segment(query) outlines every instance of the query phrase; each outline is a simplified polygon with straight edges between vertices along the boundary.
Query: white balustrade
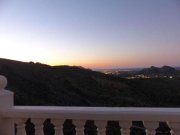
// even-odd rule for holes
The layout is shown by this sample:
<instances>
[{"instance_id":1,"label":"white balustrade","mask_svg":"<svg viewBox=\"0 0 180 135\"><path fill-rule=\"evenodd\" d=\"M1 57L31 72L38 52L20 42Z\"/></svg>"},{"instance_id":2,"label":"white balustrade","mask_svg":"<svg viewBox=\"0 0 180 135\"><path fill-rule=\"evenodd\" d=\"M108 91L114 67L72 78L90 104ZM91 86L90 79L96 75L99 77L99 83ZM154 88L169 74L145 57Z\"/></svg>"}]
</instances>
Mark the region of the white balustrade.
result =
<instances>
[{"instance_id":1,"label":"white balustrade","mask_svg":"<svg viewBox=\"0 0 180 135\"><path fill-rule=\"evenodd\" d=\"M76 135L84 135L84 129L85 121L83 120L73 120L73 124L74 124L76 128L75 127L76 131Z\"/></svg>"},{"instance_id":2,"label":"white balustrade","mask_svg":"<svg viewBox=\"0 0 180 135\"><path fill-rule=\"evenodd\" d=\"M7 85L7 79L3 76L0 75L0 135L14 135L14 120L12 118L8 118L3 116L3 112L9 109L12 109L14 105L14 99L13 92L11 92L7 90L5 90L5 88Z\"/></svg>"},{"instance_id":3,"label":"white balustrade","mask_svg":"<svg viewBox=\"0 0 180 135\"><path fill-rule=\"evenodd\" d=\"M107 121L101 120L97 120L99 121L95 121L95 125L97 126L97 131L98 135L106 135L106 131Z\"/></svg>"},{"instance_id":4,"label":"white balustrade","mask_svg":"<svg viewBox=\"0 0 180 135\"><path fill-rule=\"evenodd\" d=\"M131 121L121 121L120 120L119 125L121 128L121 134L124 135L130 135L130 130L132 123Z\"/></svg>"},{"instance_id":5,"label":"white balustrade","mask_svg":"<svg viewBox=\"0 0 180 135\"><path fill-rule=\"evenodd\" d=\"M43 124L45 120L41 118L37 119L36 117L35 119L31 119L31 121L35 126L35 135L44 135L43 126Z\"/></svg>"},{"instance_id":6,"label":"white balustrade","mask_svg":"<svg viewBox=\"0 0 180 135\"><path fill-rule=\"evenodd\" d=\"M53 119L52 118L51 123L54 124L55 128L54 126L55 131L55 135L63 135L63 126L64 120L62 119Z\"/></svg>"},{"instance_id":7,"label":"white balustrade","mask_svg":"<svg viewBox=\"0 0 180 135\"><path fill-rule=\"evenodd\" d=\"M156 122L152 121L154 122L150 121L146 121L148 122L144 122L144 124L146 128L146 135L155 135L156 133L156 129L158 128L159 124L159 122Z\"/></svg>"},{"instance_id":8,"label":"white balustrade","mask_svg":"<svg viewBox=\"0 0 180 135\"><path fill-rule=\"evenodd\" d=\"M76 130L76 135L84 135L84 125L87 120L91 120L95 121L95 125L97 126L97 131L98 135L106 135L106 127L108 121L119 121L119 125L121 128L121 135L130 135L130 129L132 125L132 121L142 121L146 130L146 135L156 135L156 130L159 126L159 122L163 121L167 122L171 130L171 135L180 135L180 108L146 108L124 107L56 107L50 106L52 107L46 106L14 106L14 99L13 92L4 89L7 84L7 80L4 76L0 76L0 135L15 135L15 123L16 125L16 131L17 129L16 135L26 135L25 126L26 121L30 118L32 123L35 125L35 135L44 135L43 124L46 119L51 119L51 122L54 126L55 131L55 135L63 135L63 124L66 119L70 119L72 120Z\"/></svg>"},{"instance_id":9,"label":"white balustrade","mask_svg":"<svg viewBox=\"0 0 180 135\"><path fill-rule=\"evenodd\" d=\"M171 135L180 135L180 122L169 122L168 124L171 129Z\"/></svg>"},{"instance_id":10,"label":"white balustrade","mask_svg":"<svg viewBox=\"0 0 180 135\"><path fill-rule=\"evenodd\" d=\"M25 126L26 119L16 119L15 122L17 126L16 125L17 131L16 135L26 135Z\"/></svg>"}]
</instances>

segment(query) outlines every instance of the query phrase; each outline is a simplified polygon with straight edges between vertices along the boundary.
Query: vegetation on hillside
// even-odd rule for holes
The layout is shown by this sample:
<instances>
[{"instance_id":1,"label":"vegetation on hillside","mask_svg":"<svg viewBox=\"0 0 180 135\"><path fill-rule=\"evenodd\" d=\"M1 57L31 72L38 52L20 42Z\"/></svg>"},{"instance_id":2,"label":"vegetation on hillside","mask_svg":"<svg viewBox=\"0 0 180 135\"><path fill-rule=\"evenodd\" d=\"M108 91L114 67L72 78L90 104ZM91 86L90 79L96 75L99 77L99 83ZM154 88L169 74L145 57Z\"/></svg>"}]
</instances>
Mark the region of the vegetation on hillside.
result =
<instances>
[{"instance_id":1,"label":"vegetation on hillside","mask_svg":"<svg viewBox=\"0 0 180 135\"><path fill-rule=\"evenodd\" d=\"M39 63L26 63L15 61L8 60L4 59L0 59L0 74L5 75L8 79L8 89L9 89L15 92L15 105L46 105L69 106L136 106L143 107L141 106L168 107L180 107L180 78L175 78L171 79L165 78L138 79L129 80L107 75L97 72L92 71L89 69L85 69L81 67L59 66L54 66L56 67L41 64Z\"/></svg>"}]
</instances>

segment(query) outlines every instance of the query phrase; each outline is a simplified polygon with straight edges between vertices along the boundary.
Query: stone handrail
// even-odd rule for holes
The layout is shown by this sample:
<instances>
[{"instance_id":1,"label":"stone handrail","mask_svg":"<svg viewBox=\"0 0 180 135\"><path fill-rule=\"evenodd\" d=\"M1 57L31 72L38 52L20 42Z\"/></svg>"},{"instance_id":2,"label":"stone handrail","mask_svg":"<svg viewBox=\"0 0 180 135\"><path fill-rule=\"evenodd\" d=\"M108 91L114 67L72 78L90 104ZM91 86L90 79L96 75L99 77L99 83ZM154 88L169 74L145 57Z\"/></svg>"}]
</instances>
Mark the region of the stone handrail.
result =
<instances>
[{"instance_id":1,"label":"stone handrail","mask_svg":"<svg viewBox=\"0 0 180 135\"><path fill-rule=\"evenodd\" d=\"M130 108L122 107L59 107L51 106L53 107L45 106L13 106L13 93L9 91L5 90L6 84L7 86L7 82L6 77L0 76L0 135L26 135L25 124L28 119L35 125L34 130L35 128L35 135L44 135L43 124L46 119L50 119L52 124L54 125L55 135L63 135L63 124L66 119L71 119L75 127L76 135L84 135L84 126L87 120L93 120L97 127L97 131L98 135L106 135L106 127L108 121L119 121L119 127L121 127L120 131L122 135L130 135L130 129L132 126L132 121L142 121L145 128L146 135L156 135L156 130L159 126L159 122L166 122L171 129L171 135L180 135L180 108L142 108L128 107ZM16 123L16 134L14 131L14 126Z\"/></svg>"},{"instance_id":2,"label":"stone handrail","mask_svg":"<svg viewBox=\"0 0 180 135\"><path fill-rule=\"evenodd\" d=\"M180 122L180 109L178 108L151 108L123 107L62 107L56 107L50 106L52 107L46 106L15 106L11 109L6 110L2 113L3 117L12 118L48 118L65 119L69 119L90 120L112 120L117 121L115 120L128 121L165 121L176 122Z\"/></svg>"}]
</instances>

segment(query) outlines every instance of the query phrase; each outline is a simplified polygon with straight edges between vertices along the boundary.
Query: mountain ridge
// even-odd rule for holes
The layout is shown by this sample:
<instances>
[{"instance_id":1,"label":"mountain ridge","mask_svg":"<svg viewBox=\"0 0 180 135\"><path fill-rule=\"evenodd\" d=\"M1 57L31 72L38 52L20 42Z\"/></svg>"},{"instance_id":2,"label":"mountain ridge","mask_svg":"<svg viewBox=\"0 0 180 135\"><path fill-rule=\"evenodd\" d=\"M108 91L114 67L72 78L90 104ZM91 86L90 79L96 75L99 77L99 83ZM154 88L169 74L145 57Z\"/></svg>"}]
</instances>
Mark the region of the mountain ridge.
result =
<instances>
[{"instance_id":1,"label":"mountain ridge","mask_svg":"<svg viewBox=\"0 0 180 135\"><path fill-rule=\"evenodd\" d=\"M174 68L166 65L159 68L154 66L152 66L149 68L145 68L138 72L141 74L148 75L171 75L176 74L177 70Z\"/></svg>"},{"instance_id":2,"label":"mountain ridge","mask_svg":"<svg viewBox=\"0 0 180 135\"><path fill-rule=\"evenodd\" d=\"M44 64L31 62L29 63L17 61L8 60L4 59L0 59L0 74L6 76L8 80L8 89L14 92L15 100L15 105L33 105L66 106L112 106L125 107L129 106L134 107L138 106L139 107L151 107L149 106L157 107L161 106L162 107L175 107L180 106L180 79L178 78L169 79L165 78L139 79L130 80L122 78L93 71L82 67L72 66L49 66Z\"/></svg>"}]
</instances>

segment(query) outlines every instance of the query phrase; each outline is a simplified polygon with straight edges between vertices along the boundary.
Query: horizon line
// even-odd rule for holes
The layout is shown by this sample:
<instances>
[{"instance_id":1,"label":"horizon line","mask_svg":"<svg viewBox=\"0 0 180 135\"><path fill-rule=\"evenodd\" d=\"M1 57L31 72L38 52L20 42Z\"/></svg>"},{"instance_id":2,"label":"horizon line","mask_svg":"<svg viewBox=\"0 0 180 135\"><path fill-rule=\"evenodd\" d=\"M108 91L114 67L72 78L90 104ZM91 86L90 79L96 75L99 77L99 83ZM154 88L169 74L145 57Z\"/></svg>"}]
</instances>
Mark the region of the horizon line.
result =
<instances>
[{"instance_id":1,"label":"horizon line","mask_svg":"<svg viewBox=\"0 0 180 135\"><path fill-rule=\"evenodd\" d=\"M155 65L147 66L123 66L125 67L121 66L103 67L87 67L82 65L78 65L64 64L53 64L45 63L37 61L27 61L12 59L7 58L3 58L1 57L0 59L8 60L13 61L19 62L28 63L40 64L54 67L55 66L67 66L82 67L87 69L96 70L104 70L119 69L123 69L121 70L126 69L139 69L153 67L151 66L157 67L159 68L164 66L168 66L176 68L179 68L180 66L180 65L174 65L176 66L168 64L164 64L160 66Z\"/></svg>"}]
</instances>

